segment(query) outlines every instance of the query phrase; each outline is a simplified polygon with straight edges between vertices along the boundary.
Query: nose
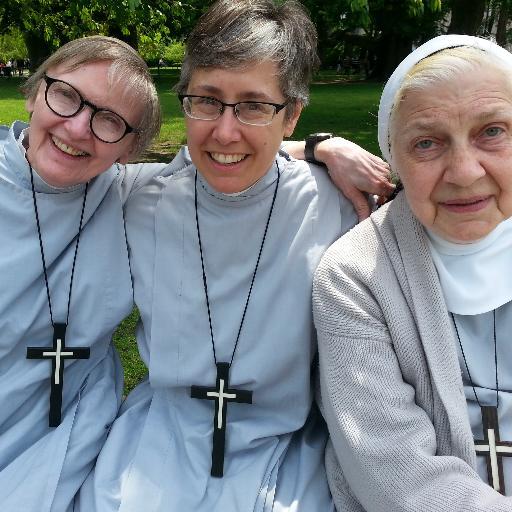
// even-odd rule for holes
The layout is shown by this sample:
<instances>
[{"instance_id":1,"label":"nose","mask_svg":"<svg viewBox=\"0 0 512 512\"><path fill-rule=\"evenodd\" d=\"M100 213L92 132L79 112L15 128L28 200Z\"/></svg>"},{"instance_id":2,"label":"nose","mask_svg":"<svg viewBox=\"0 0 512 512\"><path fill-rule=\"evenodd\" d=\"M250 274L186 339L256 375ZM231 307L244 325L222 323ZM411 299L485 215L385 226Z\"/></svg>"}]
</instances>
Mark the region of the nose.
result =
<instances>
[{"instance_id":1,"label":"nose","mask_svg":"<svg viewBox=\"0 0 512 512\"><path fill-rule=\"evenodd\" d=\"M70 134L77 138L87 138L91 136L90 121L92 113L89 107L85 106L77 114L73 116L66 119L66 128Z\"/></svg>"},{"instance_id":2,"label":"nose","mask_svg":"<svg viewBox=\"0 0 512 512\"><path fill-rule=\"evenodd\" d=\"M226 145L232 142L236 142L241 140L240 123L236 117L235 112L233 107L226 107L224 111L218 119L214 121L215 125L213 132L213 135L216 140L223 145Z\"/></svg>"},{"instance_id":3,"label":"nose","mask_svg":"<svg viewBox=\"0 0 512 512\"><path fill-rule=\"evenodd\" d=\"M461 146L453 147L449 153L449 158L444 175L444 181L458 186L465 187L469 186L487 174L480 160L478 151L470 146L465 145Z\"/></svg>"}]
</instances>

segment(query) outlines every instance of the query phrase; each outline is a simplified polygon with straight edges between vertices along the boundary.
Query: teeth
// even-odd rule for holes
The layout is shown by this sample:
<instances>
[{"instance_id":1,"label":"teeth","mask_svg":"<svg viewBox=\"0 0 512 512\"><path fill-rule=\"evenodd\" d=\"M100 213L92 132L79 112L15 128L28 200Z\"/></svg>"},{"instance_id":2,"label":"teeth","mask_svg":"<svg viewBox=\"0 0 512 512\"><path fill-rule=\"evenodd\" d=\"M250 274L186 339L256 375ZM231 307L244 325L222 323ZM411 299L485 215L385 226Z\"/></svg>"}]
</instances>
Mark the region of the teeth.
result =
<instances>
[{"instance_id":1,"label":"teeth","mask_svg":"<svg viewBox=\"0 0 512 512\"><path fill-rule=\"evenodd\" d=\"M230 164L239 162L244 159L247 155L239 154L232 154L214 153L210 153L212 158L216 161L223 164Z\"/></svg>"},{"instance_id":2,"label":"teeth","mask_svg":"<svg viewBox=\"0 0 512 512\"><path fill-rule=\"evenodd\" d=\"M67 154L74 156L84 156L88 155L88 153L78 150L72 147L67 145L59 139L55 138L57 137L52 136L52 140L57 147L62 151Z\"/></svg>"}]
</instances>

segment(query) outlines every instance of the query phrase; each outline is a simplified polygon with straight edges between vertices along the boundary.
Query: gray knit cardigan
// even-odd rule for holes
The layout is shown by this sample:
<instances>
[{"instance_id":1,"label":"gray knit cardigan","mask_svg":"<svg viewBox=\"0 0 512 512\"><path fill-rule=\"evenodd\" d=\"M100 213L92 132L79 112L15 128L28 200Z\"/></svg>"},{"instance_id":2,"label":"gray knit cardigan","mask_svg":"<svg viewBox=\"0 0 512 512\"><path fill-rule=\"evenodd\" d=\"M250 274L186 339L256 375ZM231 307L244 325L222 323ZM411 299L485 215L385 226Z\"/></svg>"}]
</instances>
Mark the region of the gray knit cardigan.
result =
<instances>
[{"instance_id":1,"label":"gray knit cardigan","mask_svg":"<svg viewBox=\"0 0 512 512\"><path fill-rule=\"evenodd\" d=\"M402 191L393 202L382 208L335 243L325 254L315 275L313 299L315 320L319 341L321 390L319 402L332 436L326 452L326 468L338 511L397 512L512 511L512 498L503 497L481 480L475 471L475 456L456 348L456 340L422 226L413 216Z\"/></svg>"}]
</instances>

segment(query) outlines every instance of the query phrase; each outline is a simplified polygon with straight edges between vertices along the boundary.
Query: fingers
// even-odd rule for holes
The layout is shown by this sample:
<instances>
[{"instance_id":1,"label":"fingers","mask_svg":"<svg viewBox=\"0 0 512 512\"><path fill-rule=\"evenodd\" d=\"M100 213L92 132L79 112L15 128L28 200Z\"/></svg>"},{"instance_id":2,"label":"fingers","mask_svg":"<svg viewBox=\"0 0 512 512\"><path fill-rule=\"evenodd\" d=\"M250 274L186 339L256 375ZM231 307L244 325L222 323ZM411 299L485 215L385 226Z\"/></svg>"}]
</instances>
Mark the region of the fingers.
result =
<instances>
[{"instance_id":1,"label":"fingers","mask_svg":"<svg viewBox=\"0 0 512 512\"><path fill-rule=\"evenodd\" d=\"M361 190L370 194L381 196L388 196L393 193L395 186L391 181L391 174L388 167L371 162L367 161L364 166L366 169L363 175L361 171L357 176L357 181L353 180L353 185L358 187ZM360 172L363 167L363 165L359 165Z\"/></svg>"},{"instance_id":2,"label":"fingers","mask_svg":"<svg viewBox=\"0 0 512 512\"><path fill-rule=\"evenodd\" d=\"M375 189L375 190L374 194L380 196L387 197L392 194L395 188L395 185L389 181L385 180L380 182L378 186Z\"/></svg>"},{"instance_id":3,"label":"fingers","mask_svg":"<svg viewBox=\"0 0 512 512\"><path fill-rule=\"evenodd\" d=\"M350 185L351 186L346 186L341 190L345 196L352 204L357 215L359 222L369 217L371 212L370 207L367 196L356 188Z\"/></svg>"}]
</instances>

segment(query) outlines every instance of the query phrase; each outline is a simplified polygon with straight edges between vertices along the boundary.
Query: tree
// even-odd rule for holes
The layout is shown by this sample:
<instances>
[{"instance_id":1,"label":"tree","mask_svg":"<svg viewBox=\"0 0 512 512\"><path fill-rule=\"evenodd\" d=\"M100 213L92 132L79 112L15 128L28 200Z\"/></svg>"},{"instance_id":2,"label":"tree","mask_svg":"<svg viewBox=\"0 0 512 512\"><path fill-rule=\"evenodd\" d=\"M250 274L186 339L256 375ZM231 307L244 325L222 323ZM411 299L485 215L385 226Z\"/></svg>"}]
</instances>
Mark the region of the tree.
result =
<instances>
[{"instance_id":1,"label":"tree","mask_svg":"<svg viewBox=\"0 0 512 512\"><path fill-rule=\"evenodd\" d=\"M512 4L511 0L502 0L500 8L497 26L496 39L497 43L502 46L505 46L507 42L507 25L511 14L511 10Z\"/></svg>"},{"instance_id":2,"label":"tree","mask_svg":"<svg viewBox=\"0 0 512 512\"><path fill-rule=\"evenodd\" d=\"M325 47L337 48L344 57L356 57L369 63L372 77L381 80L387 78L397 65L411 50L412 44L421 42L437 33L439 22L443 15L441 0L335 0L320 4L315 0L303 0L309 8L319 31L321 51L325 53ZM353 54L356 50L358 55Z\"/></svg>"},{"instance_id":3,"label":"tree","mask_svg":"<svg viewBox=\"0 0 512 512\"><path fill-rule=\"evenodd\" d=\"M451 0L451 22L448 29L448 33L475 35L477 34L482 23L486 7L486 0L472 0L471 5L469 9L467 0Z\"/></svg>"},{"instance_id":4,"label":"tree","mask_svg":"<svg viewBox=\"0 0 512 512\"><path fill-rule=\"evenodd\" d=\"M28 56L27 50L21 32L15 28L9 32L0 36L0 61L5 61L16 59L26 59Z\"/></svg>"},{"instance_id":5,"label":"tree","mask_svg":"<svg viewBox=\"0 0 512 512\"><path fill-rule=\"evenodd\" d=\"M371 23L370 27L373 33L373 52L375 60L372 77L380 80L387 79L399 63L411 50L414 44L419 44L432 37L436 34L442 13L440 0L369 0L368 7Z\"/></svg>"},{"instance_id":6,"label":"tree","mask_svg":"<svg viewBox=\"0 0 512 512\"><path fill-rule=\"evenodd\" d=\"M98 34L114 35L137 47L139 34L153 36L158 33L165 38L169 32L168 25L174 16L179 17L182 10L181 3L177 0L170 1L162 0L147 0L143 2L139 0L9 0L0 9L0 33L5 33L13 27L19 28L23 33L33 68L58 47L69 40L85 35Z\"/></svg>"}]
</instances>

